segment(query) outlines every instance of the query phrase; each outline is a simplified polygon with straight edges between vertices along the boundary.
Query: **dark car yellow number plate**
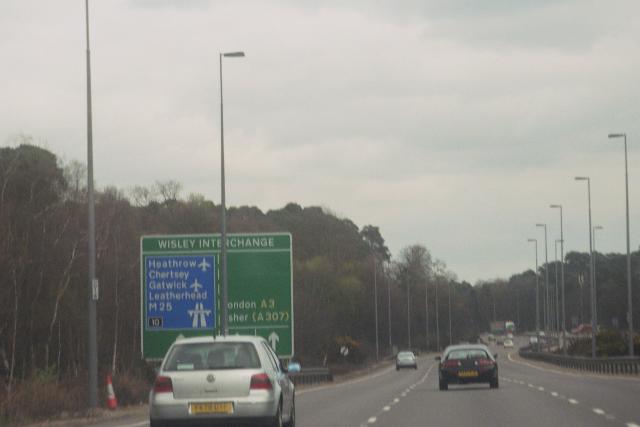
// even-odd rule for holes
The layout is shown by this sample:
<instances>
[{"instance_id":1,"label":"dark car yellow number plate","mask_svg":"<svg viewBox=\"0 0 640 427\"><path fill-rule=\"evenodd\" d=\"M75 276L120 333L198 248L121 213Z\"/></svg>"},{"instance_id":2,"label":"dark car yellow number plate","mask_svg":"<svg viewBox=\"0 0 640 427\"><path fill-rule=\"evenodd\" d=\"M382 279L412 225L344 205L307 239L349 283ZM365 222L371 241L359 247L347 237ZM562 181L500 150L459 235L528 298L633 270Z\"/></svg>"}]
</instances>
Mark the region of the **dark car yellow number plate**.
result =
<instances>
[{"instance_id":1,"label":"dark car yellow number plate","mask_svg":"<svg viewBox=\"0 0 640 427\"><path fill-rule=\"evenodd\" d=\"M229 414L233 413L233 404L230 402L207 402L203 403L190 403L189 408L191 414Z\"/></svg>"},{"instance_id":2,"label":"dark car yellow number plate","mask_svg":"<svg viewBox=\"0 0 640 427\"><path fill-rule=\"evenodd\" d=\"M478 372L474 370L463 370L459 372L458 376L461 378L465 378L478 377Z\"/></svg>"}]
</instances>

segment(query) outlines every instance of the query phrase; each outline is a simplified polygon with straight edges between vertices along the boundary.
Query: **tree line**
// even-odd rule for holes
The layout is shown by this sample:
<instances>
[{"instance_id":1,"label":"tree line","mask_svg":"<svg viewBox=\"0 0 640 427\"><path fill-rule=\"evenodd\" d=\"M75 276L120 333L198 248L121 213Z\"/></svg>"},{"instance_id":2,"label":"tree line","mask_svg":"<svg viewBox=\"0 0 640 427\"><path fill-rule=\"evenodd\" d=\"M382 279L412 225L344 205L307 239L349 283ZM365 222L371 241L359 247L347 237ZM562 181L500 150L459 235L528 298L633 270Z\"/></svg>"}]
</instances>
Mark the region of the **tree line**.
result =
<instances>
[{"instance_id":1,"label":"tree line","mask_svg":"<svg viewBox=\"0 0 640 427\"><path fill-rule=\"evenodd\" d=\"M306 366L344 361L338 349L346 343L352 348L348 359L353 362L375 358L375 301L377 296L379 355L389 355L393 348L437 349L461 340L471 340L487 328L490 319L512 319L525 329L535 328L535 273L529 270L506 279L475 284L459 281L442 260L435 259L424 244L417 243L406 247L393 259L378 226L360 226L323 208L290 203L282 208L264 212L253 206L229 207L227 223L229 233L289 231L293 238L293 270L296 355ZM54 154L25 138L19 146L0 148L0 356L0 385L8 394L18 382L48 371L58 378L86 376L88 276L86 168L78 161L63 163ZM106 372L141 372L146 368L140 352L140 236L150 234L216 233L220 231L220 206L195 193L182 198L178 181L160 181L149 187L138 186L125 191L108 185L96 193L96 263L100 289L97 330L99 367ZM605 325L625 327L626 292L622 254L598 255L599 305ZM565 269L568 320L576 316L583 321L589 301L577 302L587 293L578 284L588 265L588 255L574 252L567 254ZM634 253L634 265L638 266L638 253Z\"/></svg>"}]
</instances>

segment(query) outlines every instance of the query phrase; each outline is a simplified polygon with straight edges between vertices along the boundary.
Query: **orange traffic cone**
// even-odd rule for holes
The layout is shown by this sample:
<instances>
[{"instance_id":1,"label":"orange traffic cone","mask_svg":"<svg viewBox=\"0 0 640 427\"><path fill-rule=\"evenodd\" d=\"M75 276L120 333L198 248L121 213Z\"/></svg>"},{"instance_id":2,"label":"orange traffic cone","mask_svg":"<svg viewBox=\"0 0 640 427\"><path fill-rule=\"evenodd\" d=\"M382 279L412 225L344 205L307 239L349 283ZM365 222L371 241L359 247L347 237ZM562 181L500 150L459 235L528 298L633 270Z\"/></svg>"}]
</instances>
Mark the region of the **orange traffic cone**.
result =
<instances>
[{"instance_id":1,"label":"orange traffic cone","mask_svg":"<svg viewBox=\"0 0 640 427\"><path fill-rule=\"evenodd\" d=\"M111 374L107 374L106 380L107 390L107 407L111 410L113 410L117 409L117 401L113 387Z\"/></svg>"}]
</instances>

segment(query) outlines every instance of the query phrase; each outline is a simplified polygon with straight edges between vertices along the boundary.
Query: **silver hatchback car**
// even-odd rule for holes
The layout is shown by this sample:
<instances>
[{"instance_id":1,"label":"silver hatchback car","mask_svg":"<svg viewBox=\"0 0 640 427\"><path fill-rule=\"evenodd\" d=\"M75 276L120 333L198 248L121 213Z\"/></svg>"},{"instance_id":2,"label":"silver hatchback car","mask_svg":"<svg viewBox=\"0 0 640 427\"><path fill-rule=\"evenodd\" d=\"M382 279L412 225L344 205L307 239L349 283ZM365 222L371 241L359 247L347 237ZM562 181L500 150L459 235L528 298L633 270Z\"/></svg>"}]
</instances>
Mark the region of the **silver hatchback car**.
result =
<instances>
[{"instance_id":1,"label":"silver hatchback car","mask_svg":"<svg viewBox=\"0 0 640 427\"><path fill-rule=\"evenodd\" d=\"M162 363L149 398L150 427L196 425L226 425L230 424L295 427L295 389L277 357L265 339L260 337L236 335L232 336L200 337L180 339L170 347Z\"/></svg>"}]
</instances>

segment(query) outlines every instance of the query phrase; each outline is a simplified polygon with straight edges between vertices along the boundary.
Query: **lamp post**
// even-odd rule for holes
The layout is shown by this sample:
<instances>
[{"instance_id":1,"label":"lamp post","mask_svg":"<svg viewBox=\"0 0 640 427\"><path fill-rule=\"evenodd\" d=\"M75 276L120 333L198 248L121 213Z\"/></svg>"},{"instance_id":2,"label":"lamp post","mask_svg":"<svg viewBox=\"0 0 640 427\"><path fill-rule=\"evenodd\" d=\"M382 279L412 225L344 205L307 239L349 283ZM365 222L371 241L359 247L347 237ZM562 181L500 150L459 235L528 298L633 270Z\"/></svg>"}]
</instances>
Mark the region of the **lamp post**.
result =
<instances>
[{"instance_id":1,"label":"lamp post","mask_svg":"<svg viewBox=\"0 0 640 427\"><path fill-rule=\"evenodd\" d=\"M378 306L377 283L377 260L374 254L373 261L374 285L374 302L375 324L375 334L376 356L376 361L380 360L379 359L379 354L378 321Z\"/></svg>"},{"instance_id":2,"label":"lamp post","mask_svg":"<svg viewBox=\"0 0 640 427\"><path fill-rule=\"evenodd\" d=\"M385 280L387 281L388 301L388 331L389 347L389 351L391 355L393 352L392 337L391 316L391 299L390 284L391 282L385 274ZM384 266L383 268L383 273L384 271Z\"/></svg>"},{"instance_id":3,"label":"lamp post","mask_svg":"<svg viewBox=\"0 0 640 427\"><path fill-rule=\"evenodd\" d=\"M535 265L536 287L536 314L535 318L536 326L536 334L539 335L540 328L539 325L540 324L539 319L539 287L538 264L538 260L537 239L532 238L526 240L535 244Z\"/></svg>"},{"instance_id":4,"label":"lamp post","mask_svg":"<svg viewBox=\"0 0 640 427\"><path fill-rule=\"evenodd\" d=\"M88 402L90 408L97 408L97 338L97 316L98 282L96 276L96 252L95 229L95 207L93 161L92 114L91 81L90 52L89 23L89 1L85 0L86 44L86 67L87 99L87 196L88 218L88 282L89 287L88 316Z\"/></svg>"},{"instance_id":5,"label":"lamp post","mask_svg":"<svg viewBox=\"0 0 640 427\"><path fill-rule=\"evenodd\" d=\"M452 345L452 323L451 302L451 280L449 280L448 285L448 302L449 332L449 345Z\"/></svg>"},{"instance_id":6,"label":"lamp post","mask_svg":"<svg viewBox=\"0 0 640 427\"><path fill-rule=\"evenodd\" d=\"M222 335L228 335L228 292L227 269L226 212L225 175L224 148L224 127L223 104L223 89L222 66L222 61L223 57L245 57L244 51L221 53L219 55L220 83L220 116L221 142L220 146L221 152L221 244L221 259L222 299L222 316L221 321L222 325Z\"/></svg>"},{"instance_id":7,"label":"lamp post","mask_svg":"<svg viewBox=\"0 0 640 427\"><path fill-rule=\"evenodd\" d=\"M563 226L563 209L562 205L558 204L552 204L549 208L559 209L560 213L560 244L561 278L560 276L561 284L561 324L559 325L562 331L563 343L563 349L567 350L564 346L566 331L566 325L565 302L565 289L564 266L564 249Z\"/></svg>"},{"instance_id":8,"label":"lamp post","mask_svg":"<svg viewBox=\"0 0 640 427\"><path fill-rule=\"evenodd\" d=\"M596 231L598 230L602 230L603 228L602 226L598 225L594 226L593 226L592 232L593 240L593 250L594 254L593 267L593 277L594 287L596 295L597 295L597 279L596 268L597 262L596 235ZM596 299L596 309L597 307L597 297Z\"/></svg>"},{"instance_id":9,"label":"lamp post","mask_svg":"<svg viewBox=\"0 0 640 427\"><path fill-rule=\"evenodd\" d=\"M590 283L591 305L591 315L592 337L592 357L596 358L596 343L597 321L597 317L595 297L595 292L593 272L593 245L592 233L591 210L590 183L590 177L575 177L576 181L587 181L588 197L588 205L589 227L589 240L590 262Z\"/></svg>"},{"instance_id":10,"label":"lamp post","mask_svg":"<svg viewBox=\"0 0 640 427\"><path fill-rule=\"evenodd\" d=\"M429 347L429 315L428 294L428 282L425 278L425 343L427 350Z\"/></svg>"},{"instance_id":11,"label":"lamp post","mask_svg":"<svg viewBox=\"0 0 640 427\"><path fill-rule=\"evenodd\" d=\"M632 293L631 270L630 243L629 205L628 167L627 152L627 146L626 133L619 133L615 134L609 134L608 137L612 139L615 138L624 138L625 160L625 178L626 200L626 235L627 257L627 277L628 299L628 307L627 318L629 329L629 354L632 358L634 355L634 340L633 317Z\"/></svg>"},{"instance_id":12,"label":"lamp post","mask_svg":"<svg viewBox=\"0 0 640 427\"><path fill-rule=\"evenodd\" d=\"M545 293L544 316L544 329L547 330L549 329L550 314L549 299L549 283L548 260L548 255L547 232L547 227L546 223L537 223L536 227L544 228L545 244Z\"/></svg>"},{"instance_id":13,"label":"lamp post","mask_svg":"<svg viewBox=\"0 0 640 427\"><path fill-rule=\"evenodd\" d=\"M411 349L411 327L410 318L411 320L410 313L410 282L408 282L407 285L407 323L408 343L408 349Z\"/></svg>"},{"instance_id":14,"label":"lamp post","mask_svg":"<svg viewBox=\"0 0 640 427\"><path fill-rule=\"evenodd\" d=\"M556 323L556 331L560 334L560 297L558 287L558 243L560 243L560 239L555 239L553 247L555 255L555 261L554 263L556 280L555 287L555 300L554 305L555 303L556 319L555 317Z\"/></svg>"},{"instance_id":15,"label":"lamp post","mask_svg":"<svg viewBox=\"0 0 640 427\"><path fill-rule=\"evenodd\" d=\"M440 345L439 324L439 306L438 301L439 303L438 294L438 279L436 279L435 284L435 311L436 333L436 351L439 352L440 350Z\"/></svg>"}]
</instances>

